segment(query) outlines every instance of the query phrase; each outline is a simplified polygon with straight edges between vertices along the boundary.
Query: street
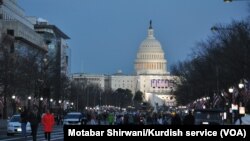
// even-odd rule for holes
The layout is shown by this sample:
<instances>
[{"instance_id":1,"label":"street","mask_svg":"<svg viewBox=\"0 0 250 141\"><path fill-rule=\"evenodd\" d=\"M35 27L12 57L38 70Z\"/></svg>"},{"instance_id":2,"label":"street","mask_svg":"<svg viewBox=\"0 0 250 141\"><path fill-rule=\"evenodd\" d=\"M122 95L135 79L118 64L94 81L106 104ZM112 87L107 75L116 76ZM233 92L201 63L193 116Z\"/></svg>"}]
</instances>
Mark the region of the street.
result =
<instances>
[{"instance_id":1,"label":"street","mask_svg":"<svg viewBox=\"0 0 250 141\"><path fill-rule=\"evenodd\" d=\"M62 141L64 140L63 127L64 126L55 126L53 131L51 135L51 141ZM21 135L7 136L6 134L6 130L4 131L5 130L0 130L0 140L3 141L23 141L23 137ZM44 141L45 139L43 130L41 126L40 126L38 130L37 137L37 141ZM26 141L32 141L32 136L28 136Z\"/></svg>"}]
</instances>

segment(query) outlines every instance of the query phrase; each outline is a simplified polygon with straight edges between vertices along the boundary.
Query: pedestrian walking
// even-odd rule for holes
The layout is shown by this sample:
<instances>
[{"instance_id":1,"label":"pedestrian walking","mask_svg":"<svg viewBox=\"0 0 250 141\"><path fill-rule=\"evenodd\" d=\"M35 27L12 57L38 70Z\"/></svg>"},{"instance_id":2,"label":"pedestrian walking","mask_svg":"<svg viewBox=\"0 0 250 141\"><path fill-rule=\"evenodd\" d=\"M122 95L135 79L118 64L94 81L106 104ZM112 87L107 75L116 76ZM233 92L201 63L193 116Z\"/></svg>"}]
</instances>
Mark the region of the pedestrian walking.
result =
<instances>
[{"instance_id":1,"label":"pedestrian walking","mask_svg":"<svg viewBox=\"0 0 250 141\"><path fill-rule=\"evenodd\" d=\"M36 141L37 135L37 131L40 121L40 116L37 109L35 108L34 108L29 112L28 119L29 123L30 121L31 129L32 133L31 134L33 138L33 141Z\"/></svg>"},{"instance_id":2,"label":"pedestrian walking","mask_svg":"<svg viewBox=\"0 0 250 141\"><path fill-rule=\"evenodd\" d=\"M181 123L181 119L179 115L179 113L178 115L175 111L174 113L172 113L171 125L181 125L182 121Z\"/></svg>"},{"instance_id":3,"label":"pedestrian walking","mask_svg":"<svg viewBox=\"0 0 250 141\"><path fill-rule=\"evenodd\" d=\"M52 114L51 113L49 109L48 108L46 112L42 117L42 123L44 131L45 137L46 140L50 141L51 135L51 133L53 129L54 123L55 125L54 115Z\"/></svg>"},{"instance_id":4,"label":"pedestrian walking","mask_svg":"<svg viewBox=\"0 0 250 141\"><path fill-rule=\"evenodd\" d=\"M25 106L23 109L21 109L20 119L21 125L22 136L25 138L27 138L26 128L28 120L28 112Z\"/></svg>"},{"instance_id":5,"label":"pedestrian walking","mask_svg":"<svg viewBox=\"0 0 250 141\"><path fill-rule=\"evenodd\" d=\"M184 125L194 125L195 121L195 119L193 115L191 110L189 110L188 113L189 114L185 116L183 122Z\"/></svg>"}]
</instances>

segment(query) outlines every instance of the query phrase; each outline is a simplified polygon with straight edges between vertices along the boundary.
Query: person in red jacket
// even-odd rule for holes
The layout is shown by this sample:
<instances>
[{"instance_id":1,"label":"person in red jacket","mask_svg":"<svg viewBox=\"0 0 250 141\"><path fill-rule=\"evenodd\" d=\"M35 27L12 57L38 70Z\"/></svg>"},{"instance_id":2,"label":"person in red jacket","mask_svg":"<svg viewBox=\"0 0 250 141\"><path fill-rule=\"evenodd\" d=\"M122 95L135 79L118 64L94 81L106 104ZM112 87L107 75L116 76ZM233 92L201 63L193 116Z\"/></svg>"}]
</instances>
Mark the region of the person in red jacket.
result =
<instances>
[{"instance_id":1,"label":"person in red jacket","mask_svg":"<svg viewBox=\"0 0 250 141\"><path fill-rule=\"evenodd\" d=\"M54 115L50 113L50 111L48 108L46 112L42 117L42 124L44 129L45 137L46 140L50 141L51 136L51 132L52 132L55 121L54 120Z\"/></svg>"}]
</instances>

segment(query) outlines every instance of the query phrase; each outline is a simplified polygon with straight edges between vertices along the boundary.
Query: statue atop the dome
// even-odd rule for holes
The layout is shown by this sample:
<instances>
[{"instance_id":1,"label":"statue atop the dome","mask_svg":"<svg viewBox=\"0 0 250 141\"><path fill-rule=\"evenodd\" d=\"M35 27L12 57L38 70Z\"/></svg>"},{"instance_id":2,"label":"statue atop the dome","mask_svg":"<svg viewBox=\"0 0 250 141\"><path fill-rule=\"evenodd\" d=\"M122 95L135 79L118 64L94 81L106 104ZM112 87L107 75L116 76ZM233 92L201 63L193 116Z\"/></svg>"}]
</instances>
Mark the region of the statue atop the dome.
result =
<instances>
[{"instance_id":1,"label":"statue atop the dome","mask_svg":"<svg viewBox=\"0 0 250 141\"><path fill-rule=\"evenodd\" d=\"M149 29L152 29L152 20L150 20L150 24Z\"/></svg>"}]
</instances>

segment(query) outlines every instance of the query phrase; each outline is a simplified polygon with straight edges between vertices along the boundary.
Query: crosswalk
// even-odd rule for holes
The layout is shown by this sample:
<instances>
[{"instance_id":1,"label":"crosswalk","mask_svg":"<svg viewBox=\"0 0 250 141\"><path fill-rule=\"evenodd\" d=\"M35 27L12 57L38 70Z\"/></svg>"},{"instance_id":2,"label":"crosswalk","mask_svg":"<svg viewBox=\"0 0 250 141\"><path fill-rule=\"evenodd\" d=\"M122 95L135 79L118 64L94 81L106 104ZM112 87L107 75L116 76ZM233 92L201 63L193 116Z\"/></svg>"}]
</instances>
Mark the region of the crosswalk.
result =
<instances>
[{"instance_id":1,"label":"crosswalk","mask_svg":"<svg viewBox=\"0 0 250 141\"><path fill-rule=\"evenodd\" d=\"M55 126L51 135L51 139L49 140L54 141L63 141L64 139L63 126ZM23 140L28 141L33 141L32 138L32 136L28 136L25 140L21 135L8 136L4 135L5 136L0 136L0 141L25 141ZM44 135L44 133L42 127L39 127L37 135L37 141L46 141Z\"/></svg>"}]
</instances>

